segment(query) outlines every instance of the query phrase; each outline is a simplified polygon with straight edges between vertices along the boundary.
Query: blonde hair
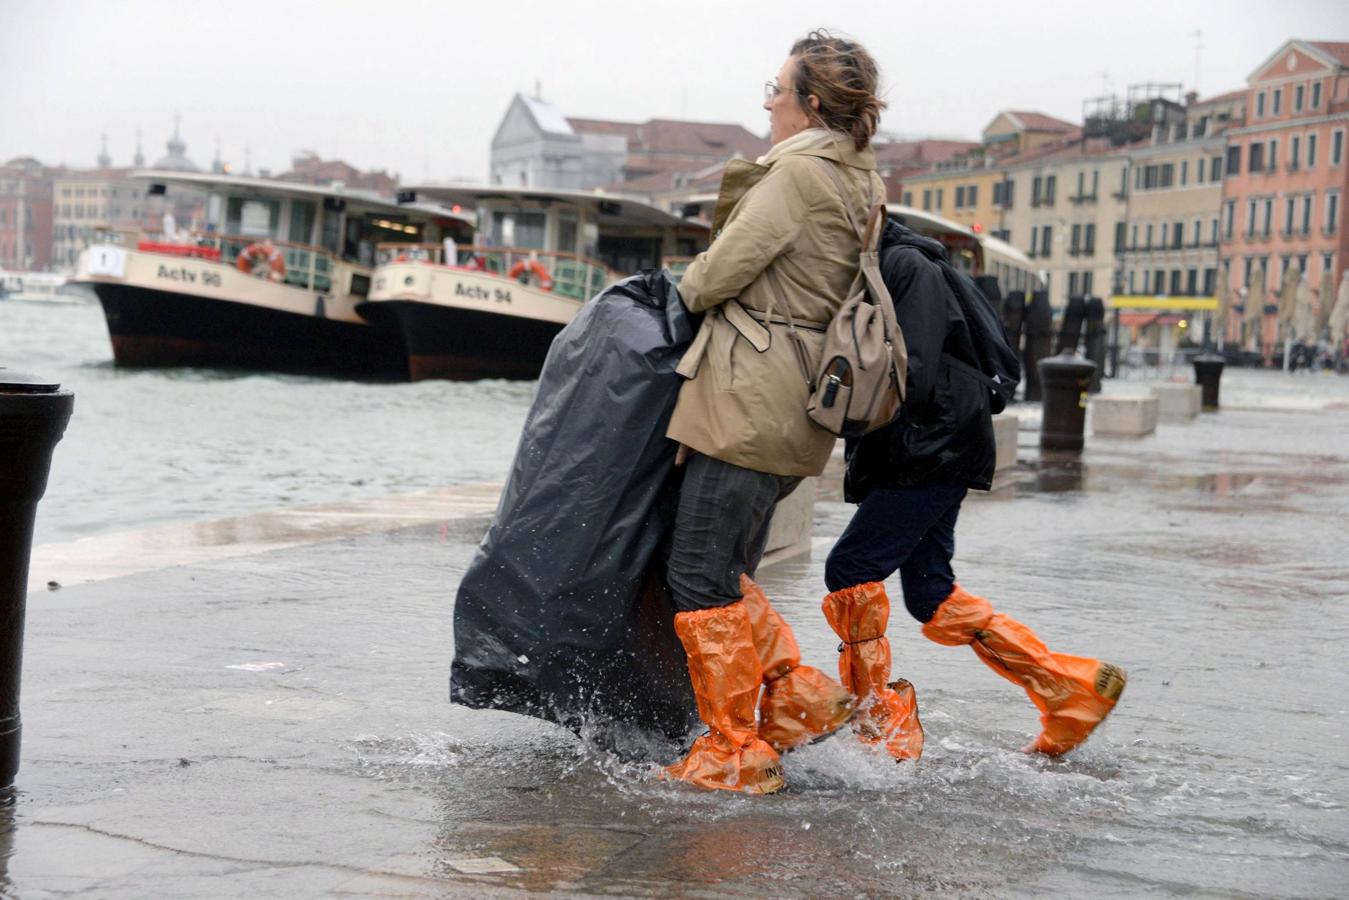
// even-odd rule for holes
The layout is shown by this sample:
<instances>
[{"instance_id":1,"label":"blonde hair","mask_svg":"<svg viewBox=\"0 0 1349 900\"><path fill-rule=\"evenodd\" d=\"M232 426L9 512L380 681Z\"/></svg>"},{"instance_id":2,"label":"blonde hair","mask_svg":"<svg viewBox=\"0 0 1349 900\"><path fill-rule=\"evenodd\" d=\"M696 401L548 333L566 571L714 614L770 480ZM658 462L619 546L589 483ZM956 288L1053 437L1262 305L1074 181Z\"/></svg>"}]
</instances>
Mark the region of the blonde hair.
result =
<instances>
[{"instance_id":1,"label":"blonde hair","mask_svg":"<svg viewBox=\"0 0 1349 900\"><path fill-rule=\"evenodd\" d=\"M804 105L809 94L819 99L819 109L814 114L826 128L851 135L857 150L866 149L877 130L881 111L887 105L878 97L879 71L873 58L860 44L835 36L823 29L816 29L793 45L790 55L796 59L794 91Z\"/></svg>"}]
</instances>

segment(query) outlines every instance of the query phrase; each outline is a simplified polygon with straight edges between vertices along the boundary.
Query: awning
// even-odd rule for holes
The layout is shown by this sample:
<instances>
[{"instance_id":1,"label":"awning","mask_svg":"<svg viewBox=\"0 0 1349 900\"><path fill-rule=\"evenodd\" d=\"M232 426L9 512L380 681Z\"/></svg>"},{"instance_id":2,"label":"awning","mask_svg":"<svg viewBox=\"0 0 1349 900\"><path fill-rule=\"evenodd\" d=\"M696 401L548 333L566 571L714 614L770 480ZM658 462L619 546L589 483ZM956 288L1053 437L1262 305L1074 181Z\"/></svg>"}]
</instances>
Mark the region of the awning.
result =
<instances>
[{"instance_id":1,"label":"awning","mask_svg":"<svg viewBox=\"0 0 1349 900\"><path fill-rule=\"evenodd\" d=\"M1179 296L1160 294L1158 295L1116 295L1109 298L1108 307L1114 309L1153 310L1216 311L1219 307L1217 297Z\"/></svg>"}]
</instances>

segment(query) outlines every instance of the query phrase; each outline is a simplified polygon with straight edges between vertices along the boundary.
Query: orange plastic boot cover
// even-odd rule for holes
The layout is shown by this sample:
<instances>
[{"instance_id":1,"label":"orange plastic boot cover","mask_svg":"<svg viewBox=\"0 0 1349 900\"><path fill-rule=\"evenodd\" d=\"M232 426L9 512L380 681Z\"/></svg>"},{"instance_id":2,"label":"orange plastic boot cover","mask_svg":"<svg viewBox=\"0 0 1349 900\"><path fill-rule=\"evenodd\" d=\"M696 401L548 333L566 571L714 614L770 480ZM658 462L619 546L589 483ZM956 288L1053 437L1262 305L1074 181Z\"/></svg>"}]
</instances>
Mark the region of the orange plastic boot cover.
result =
<instances>
[{"instance_id":1,"label":"orange plastic boot cover","mask_svg":"<svg viewBox=\"0 0 1349 900\"><path fill-rule=\"evenodd\" d=\"M1117 667L1097 660L1052 653L1029 628L1005 615L994 613L989 602L956 586L922 630L929 639L948 645L970 644L980 659L996 672L1024 689L1041 714L1042 733L1026 749L1057 756L1079 745L1112 710L1126 683L1125 673Z\"/></svg>"},{"instance_id":2,"label":"orange plastic boot cover","mask_svg":"<svg viewBox=\"0 0 1349 900\"><path fill-rule=\"evenodd\" d=\"M665 769L665 776L710 789L771 793L783 785L779 754L758 736L755 709L763 672L752 639L748 615L742 601L724 607L677 613L674 626L687 654L690 677L702 719L710 731L697 739L683 761Z\"/></svg>"},{"instance_id":3,"label":"orange plastic boot cover","mask_svg":"<svg viewBox=\"0 0 1349 900\"><path fill-rule=\"evenodd\" d=\"M994 612L988 601L965 591L955 583L952 593L939 605L932 618L923 625L922 632L929 640L948 646L959 646L969 644L974 640L976 632L986 627Z\"/></svg>"},{"instance_id":4,"label":"orange plastic boot cover","mask_svg":"<svg viewBox=\"0 0 1349 900\"><path fill-rule=\"evenodd\" d=\"M772 606L762 589L747 576L741 575L742 598L750 620L755 647L764 670L763 678L765 687L759 706L759 735L779 752L803 745L833 733L849 721L853 714L855 699L839 684L814 667L800 665L800 651L791 629Z\"/></svg>"},{"instance_id":5,"label":"orange plastic boot cover","mask_svg":"<svg viewBox=\"0 0 1349 900\"><path fill-rule=\"evenodd\" d=\"M912 685L903 679L890 684L891 658L890 644L885 635L889 614L889 601L882 583L872 582L850 587L827 595L822 604L827 621L841 639L839 669L843 686L861 698L860 714L854 721L859 736L868 743L885 743L888 751L897 759L915 759L921 754L922 732Z\"/></svg>"}]
</instances>

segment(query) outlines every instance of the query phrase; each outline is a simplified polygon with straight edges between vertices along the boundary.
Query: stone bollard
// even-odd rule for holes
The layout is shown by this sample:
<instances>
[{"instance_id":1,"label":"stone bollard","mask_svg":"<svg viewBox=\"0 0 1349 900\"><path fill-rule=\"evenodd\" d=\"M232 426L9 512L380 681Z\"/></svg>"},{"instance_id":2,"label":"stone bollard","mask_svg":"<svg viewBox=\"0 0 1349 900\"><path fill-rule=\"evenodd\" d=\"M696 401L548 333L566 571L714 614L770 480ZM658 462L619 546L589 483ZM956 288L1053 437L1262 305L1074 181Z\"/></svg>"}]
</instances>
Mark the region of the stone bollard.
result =
<instances>
[{"instance_id":1,"label":"stone bollard","mask_svg":"<svg viewBox=\"0 0 1349 900\"><path fill-rule=\"evenodd\" d=\"M1043 395L1040 446L1042 450L1057 450L1078 452L1082 451L1089 382L1096 365L1076 355L1062 354L1041 360L1038 364L1040 382L1043 386Z\"/></svg>"},{"instance_id":2,"label":"stone bollard","mask_svg":"<svg viewBox=\"0 0 1349 900\"><path fill-rule=\"evenodd\" d=\"M1219 408L1219 391L1221 375L1225 364L1223 357L1213 354L1204 354L1194 358L1192 362L1195 372L1195 380L1202 390L1202 407L1205 412L1216 412Z\"/></svg>"},{"instance_id":3,"label":"stone bollard","mask_svg":"<svg viewBox=\"0 0 1349 900\"><path fill-rule=\"evenodd\" d=\"M1053 339L1052 322L1052 311L1049 303L1048 291L1035 291L1025 313L1025 329L1026 335L1023 360L1023 370L1026 374L1026 385L1025 400L1032 402L1040 401L1042 396L1042 387L1039 376L1038 361L1051 356L1051 344Z\"/></svg>"},{"instance_id":4,"label":"stone bollard","mask_svg":"<svg viewBox=\"0 0 1349 900\"><path fill-rule=\"evenodd\" d=\"M19 698L28 572L36 506L45 491L53 448L62 436L73 407L73 394L39 378L0 368L0 493L0 623L4 623L0 641L0 790L11 788L18 770L21 732Z\"/></svg>"}]
</instances>

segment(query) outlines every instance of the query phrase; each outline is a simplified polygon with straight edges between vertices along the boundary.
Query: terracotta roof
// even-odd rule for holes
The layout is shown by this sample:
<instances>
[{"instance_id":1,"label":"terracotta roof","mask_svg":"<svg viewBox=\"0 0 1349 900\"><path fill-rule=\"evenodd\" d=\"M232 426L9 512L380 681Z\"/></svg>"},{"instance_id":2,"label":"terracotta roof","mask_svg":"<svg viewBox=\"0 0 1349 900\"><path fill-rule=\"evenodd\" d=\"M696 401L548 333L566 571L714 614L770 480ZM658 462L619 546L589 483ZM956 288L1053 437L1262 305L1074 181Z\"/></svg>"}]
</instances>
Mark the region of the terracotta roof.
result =
<instances>
[{"instance_id":1,"label":"terracotta roof","mask_svg":"<svg viewBox=\"0 0 1349 900\"><path fill-rule=\"evenodd\" d=\"M981 146L978 142L941 139L925 139L912 141L900 141L885 143L872 143L878 165L891 166L899 164L921 164L945 161L955 156Z\"/></svg>"},{"instance_id":2,"label":"terracotta roof","mask_svg":"<svg viewBox=\"0 0 1349 900\"><path fill-rule=\"evenodd\" d=\"M1205 105L1231 101L1239 99L1244 99L1248 93L1248 89L1242 88L1211 97L1196 101L1196 105Z\"/></svg>"},{"instance_id":3,"label":"terracotta roof","mask_svg":"<svg viewBox=\"0 0 1349 900\"><path fill-rule=\"evenodd\" d=\"M1340 65L1349 67L1349 42L1332 42L1310 41L1307 43L1337 60Z\"/></svg>"},{"instance_id":4,"label":"terracotta roof","mask_svg":"<svg viewBox=\"0 0 1349 900\"><path fill-rule=\"evenodd\" d=\"M1027 130L1035 131L1066 132L1080 128L1076 124L1042 113L1030 111L1005 110L1003 114L1014 117L1021 126Z\"/></svg>"},{"instance_id":5,"label":"terracotta roof","mask_svg":"<svg viewBox=\"0 0 1349 900\"><path fill-rule=\"evenodd\" d=\"M656 119L641 123L630 123L569 117L568 121L574 130L583 133L627 136L629 152L634 154L699 156L704 157L729 157L737 154L753 159L769 149L768 141L750 132L741 125Z\"/></svg>"}]
</instances>

